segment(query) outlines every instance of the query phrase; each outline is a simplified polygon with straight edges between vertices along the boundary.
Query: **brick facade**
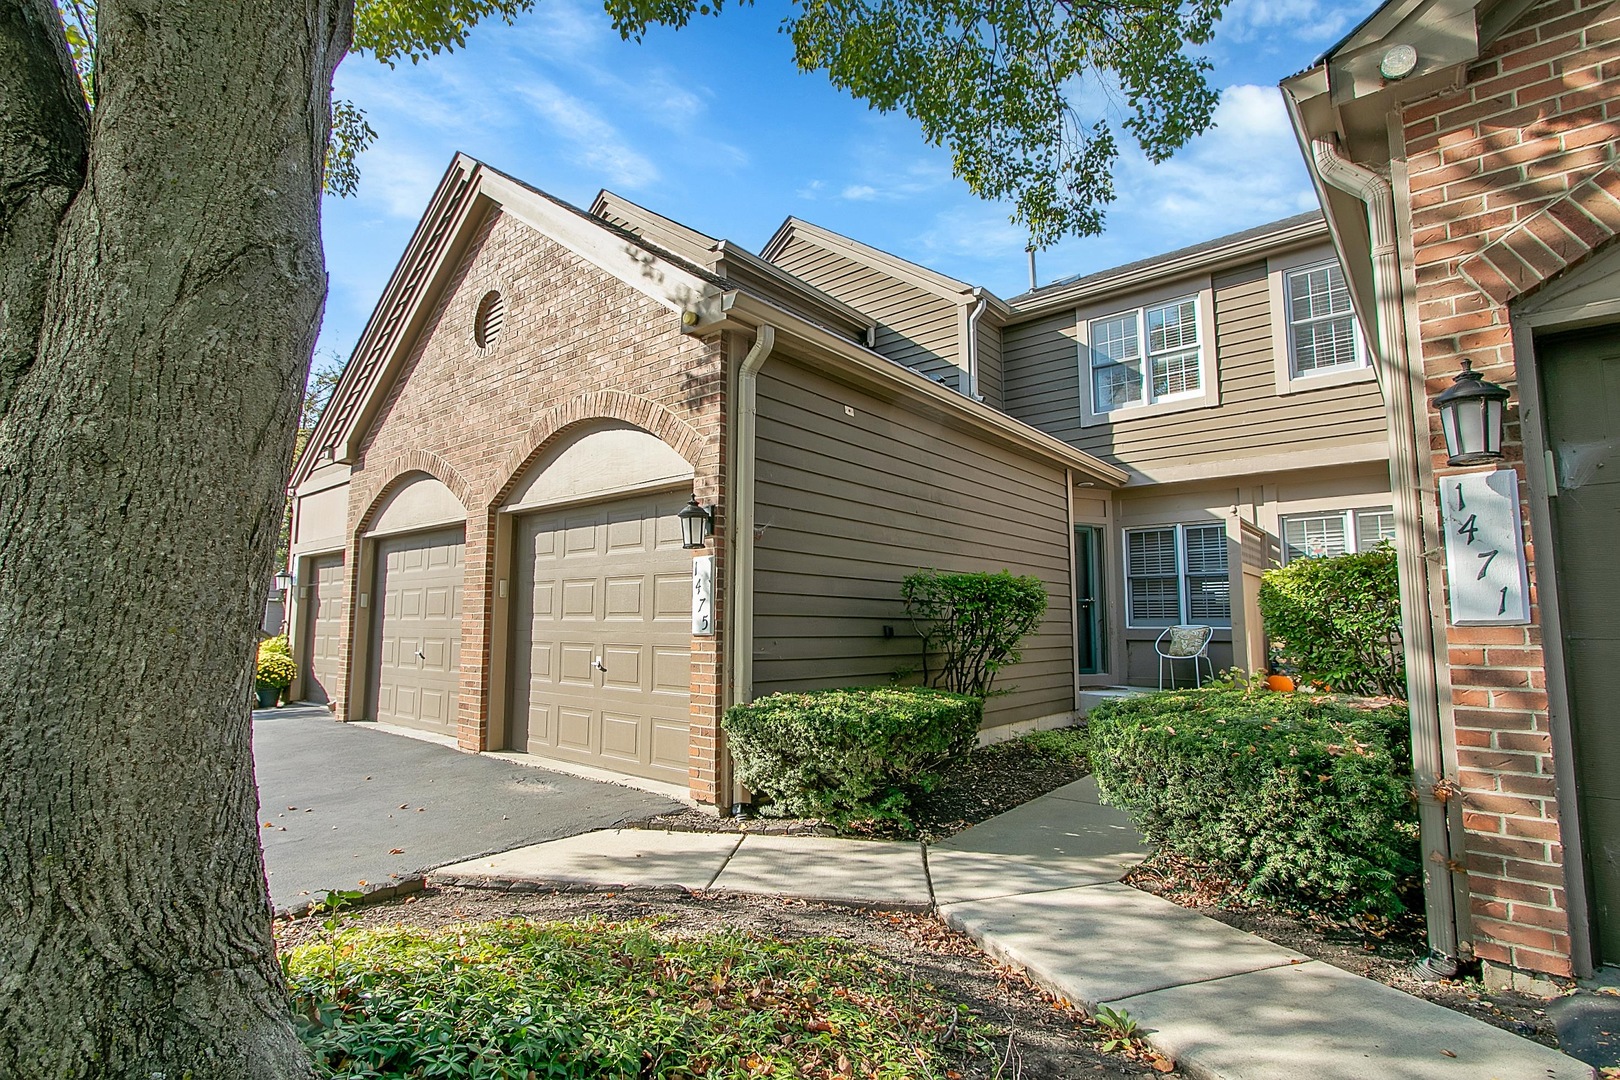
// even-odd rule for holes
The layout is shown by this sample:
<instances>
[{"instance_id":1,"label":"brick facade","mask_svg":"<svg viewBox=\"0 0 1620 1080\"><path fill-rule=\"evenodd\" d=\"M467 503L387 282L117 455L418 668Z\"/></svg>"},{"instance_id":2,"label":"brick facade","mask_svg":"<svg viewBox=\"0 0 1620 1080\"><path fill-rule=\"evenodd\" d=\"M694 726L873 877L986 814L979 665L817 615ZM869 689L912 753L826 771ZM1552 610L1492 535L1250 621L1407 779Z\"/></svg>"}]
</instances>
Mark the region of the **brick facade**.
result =
<instances>
[{"instance_id":1,"label":"brick facade","mask_svg":"<svg viewBox=\"0 0 1620 1080\"><path fill-rule=\"evenodd\" d=\"M410 472L425 472L444 482L467 509L458 742L465 750L491 750L491 649L498 569L492 553L498 509L526 468L583 422L609 418L631 423L661 438L694 466L696 495L705 505L719 504L724 477L726 337L700 339L680 334L680 316L505 213L495 212L479 229L367 431L349 486L346 564L350 597L371 589L360 539L385 496ZM690 791L694 799L712 803L719 797L720 636L692 639ZM494 288L505 297L505 321L492 348L479 349L471 329L478 300ZM354 650L346 653L335 705L341 719L361 699L346 689L354 678ZM724 523L720 515L707 553L717 555L716 583L724 582ZM349 641L354 642L359 603L348 604Z\"/></svg>"},{"instance_id":2,"label":"brick facade","mask_svg":"<svg viewBox=\"0 0 1620 1080\"><path fill-rule=\"evenodd\" d=\"M1460 88L1405 105L1401 120L1407 161L1422 359L1430 396L1445 390L1466 355L1486 378L1514 390L1517 380L1509 304L1566 268L1576 265L1620 230L1620 170L1614 166L1620 127L1620 5L1607 0L1554 0L1536 6L1470 64ZM1556 975L1572 975L1570 926L1566 915L1564 854L1554 773L1535 561L1527 517L1524 525L1532 582L1532 622L1522 627L1446 627L1445 656L1450 666L1450 717L1455 726L1475 955L1492 964ZM1530 507L1515 393L1509 413L1505 457L1520 475L1521 503ZM1438 475L1449 472L1437 415L1430 409L1432 462Z\"/></svg>"}]
</instances>

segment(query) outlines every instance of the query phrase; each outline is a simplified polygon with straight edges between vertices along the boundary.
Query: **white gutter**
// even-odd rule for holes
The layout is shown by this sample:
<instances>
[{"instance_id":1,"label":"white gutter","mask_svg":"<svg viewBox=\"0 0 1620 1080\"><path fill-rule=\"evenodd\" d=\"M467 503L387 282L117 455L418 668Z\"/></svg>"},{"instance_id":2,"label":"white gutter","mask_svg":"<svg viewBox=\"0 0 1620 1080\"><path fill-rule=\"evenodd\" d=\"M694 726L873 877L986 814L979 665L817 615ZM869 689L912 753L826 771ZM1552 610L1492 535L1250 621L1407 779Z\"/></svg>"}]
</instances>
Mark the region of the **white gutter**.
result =
<instances>
[{"instance_id":1,"label":"white gutter","mask_svg":"<svg viewBox=\"0 0 1620 1080\"><path fill-rule=\"evenodd\" d=\"M729 591L725 602L730 612L728 641L729 705L745 704L752 700L752 677L754 614L755 499L757 404L757 374L774 349L776 336L775 327L764 323L757 327L754 341L739 368L732 412L734 465L727 518L731 567ZM741 793L732 782L732 805L741 803Z\"/></svg>"},{"instance_id":2,"label":"white gutter","mask_svg":"<svg viewBox=\"0 0 1620 1080\"><path fill-rule=\"evenodd\" d=\"M988 299L980 288L975 288L971 295L978 298L977 304L967 319L967 335L966 350L967 362L965 395L977 401L984 400L979 391L979 360L978 323L988 304Z\"/></svg>"},{"instance_id":3,"label":"white gutter","mask_svg":"<svg viewBox=\"0 0 1620 1080\"><path fill-rule=\"evenodd\" d=\"M1416 793L1418 799L1429 956L1421 965L1430 974L1448 976L1456 972L1458 949L1457 919L1452 875L1454 845L1443 790L1445 763L1423 521L1421 455L1428 453L1428 432L1417 433L1414 405L1425 393L1421 374L1409 362L1392 190L1389 180L1340 156L1335 139L1316 137L1311 142L1312 158L1323 182L1360 200L1365 205L1374 273L1374 305L1378 346L1373 352L1385 398L1390 447L1391 487L1397 522L1397 554Z\"/></svg>"}]
</instances>

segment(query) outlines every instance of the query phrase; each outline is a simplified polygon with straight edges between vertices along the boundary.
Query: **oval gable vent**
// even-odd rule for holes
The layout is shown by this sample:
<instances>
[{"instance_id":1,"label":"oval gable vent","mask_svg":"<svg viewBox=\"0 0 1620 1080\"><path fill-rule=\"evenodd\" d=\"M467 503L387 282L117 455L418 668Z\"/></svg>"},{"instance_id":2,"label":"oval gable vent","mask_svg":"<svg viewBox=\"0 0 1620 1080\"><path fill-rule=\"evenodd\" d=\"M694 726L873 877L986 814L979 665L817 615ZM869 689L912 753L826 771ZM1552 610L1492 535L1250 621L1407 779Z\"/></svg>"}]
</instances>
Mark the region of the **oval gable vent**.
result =
<instances>
[{"instance_id":1,"label":"oval gable vent","mask_svg":"<svg viewBox=\"0 0 1620 1080\"><path fill-rule=\"evenodd\" d=\"M492 348L500 332L504 318L504 299L499 291L492 290L484 295L478 305L475 317L474 330L475 344L481 349Z\"/></svg>"}]
</instances>

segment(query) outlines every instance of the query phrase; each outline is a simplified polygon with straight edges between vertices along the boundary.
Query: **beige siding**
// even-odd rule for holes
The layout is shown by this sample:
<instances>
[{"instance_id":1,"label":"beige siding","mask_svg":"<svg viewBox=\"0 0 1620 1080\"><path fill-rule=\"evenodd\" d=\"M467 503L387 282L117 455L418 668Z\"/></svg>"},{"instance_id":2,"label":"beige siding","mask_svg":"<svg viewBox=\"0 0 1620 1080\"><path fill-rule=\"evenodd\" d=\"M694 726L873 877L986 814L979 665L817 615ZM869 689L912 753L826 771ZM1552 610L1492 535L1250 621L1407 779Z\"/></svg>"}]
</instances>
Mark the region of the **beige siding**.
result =
<instances>
[{"instance_id":1,"label":"beige siding","mask_svg":"<svg viewBox=\"0 0 1620 1080\"><path fill-rule=\"evenodd\" d=\"M937 378L955 389L961 361L957 304L797 236L772 260L776 265L878 321L874 347L882 355Z\"/></svg>"},{"instance_id":2,"label":"beige siding","mask_svg":"<svg viewBox=\"0 0 1620 1080\"><path fill-rule=\"evenodd\" d=\"M1000 329L990 325L981 317L977 330L978 351L979 392L986 404L999 409L1004 408L1002 341Z\"/></svg>"},{"instance_id":3,"label":"beige siding","mask_svg":"<svg viewBox=\"0 0 1620 1080\"><path fill-rule=\"evenodd\" d=\"M1010 328L1005 332L1005 411L1107 461L1153 476L1156 467L1179 467L1205 463L1229 465L1232 473L1241 472L1241 458L1276 455L1295 445L1323 451L1383 441L1386 429L1378 386L1371 381L1283 395L1277 391L1265 264L1256 264L1213 279L1220 404L1216 407L1134 417L1084 428L1080 424L1080 377L1075 312L1070 311Z\"/></svg>"},{"instance_id":4,"label":"beige siding","mask_svg":"<svg viewBox=\"0 0 1620 1080\"><path fill-rule=\"evenodd\" d=\"M1048 585L1049 613L1024 650L1024 662L1002 674L1000 685L1016 691L991 701L989 727L1066 712L1073 708L1068 522L1064 472L904 411L785 359L772 359L759 377L754 693L887 682L897 669L918 666L918 640L904 613L899 588L902 577L923 566L951 570L1004 569L1038 575Z\"/></svg>"}]
</instances>

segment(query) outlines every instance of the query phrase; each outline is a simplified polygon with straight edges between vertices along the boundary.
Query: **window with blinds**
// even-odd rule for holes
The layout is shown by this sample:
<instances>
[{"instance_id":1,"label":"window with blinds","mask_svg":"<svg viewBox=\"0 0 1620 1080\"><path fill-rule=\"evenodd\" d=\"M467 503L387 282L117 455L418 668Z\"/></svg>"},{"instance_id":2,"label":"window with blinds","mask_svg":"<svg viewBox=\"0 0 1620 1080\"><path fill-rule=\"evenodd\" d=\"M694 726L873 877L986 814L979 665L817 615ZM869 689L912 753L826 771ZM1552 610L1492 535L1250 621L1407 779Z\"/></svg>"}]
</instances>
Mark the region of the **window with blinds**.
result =
<instances>
[{"instance_id":1,"label":"window with blinds","mask_svg":"<svg viewBox=\"0 0 1620 1080\"><path fill-rule=\"evenodd\" d=\"M1202 357L1197 298L1190 296L1089 321L1087 336L1093 411L1100 414L1131 406L1198 394L1202 389Z\"/></svg>"},{"instance_id":2,"label":"window with blinds","mask_svg":"<svg viewBox=\"0 0 1620 1080\"><path fill-rule=\"evenodd\" d=\"M1176 525L1126 531L1127 622L1134 627L1162 627L1187 622L1229 627L1231 618L1227 544L1224 525Z\"/></svg>"},{"instance_id":3,"label":"window with blinds","mask_svg":"<svg viewBox=\"0 0 1620 1080\"><path fill-rule=\"evenodd\" d=\"M1296 377L1320 372L1362 366L1362 355L1358 346L1354 315L1344 273L1336 261L1294 271L1287 274L1285 283L1292 371Z\"/></svg>"},{"instance_id":4,"label":"window with blinds","mask_svg":"<svg viewBox=\"0 0 1620 1080\"><path fill-rule=\"evenodd\" d=\"M1393 543L1395 536L1395 522L1392 508L1380 507L1354 510L1332 511L1308 515L1292 515L1282 518L1283 562L1302 557L1331 557L1351 552L1366 551L1385 541Z\"/></svg>"}]
</instances>

